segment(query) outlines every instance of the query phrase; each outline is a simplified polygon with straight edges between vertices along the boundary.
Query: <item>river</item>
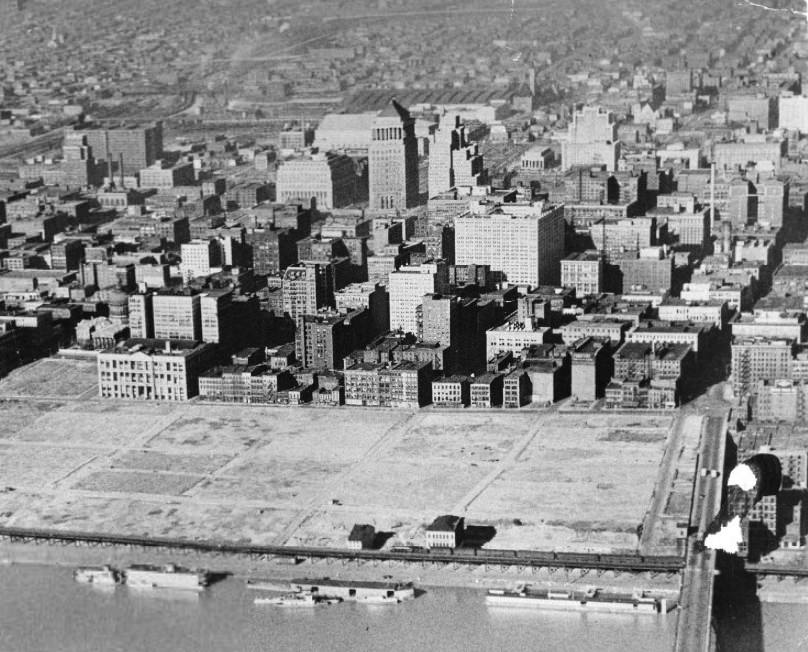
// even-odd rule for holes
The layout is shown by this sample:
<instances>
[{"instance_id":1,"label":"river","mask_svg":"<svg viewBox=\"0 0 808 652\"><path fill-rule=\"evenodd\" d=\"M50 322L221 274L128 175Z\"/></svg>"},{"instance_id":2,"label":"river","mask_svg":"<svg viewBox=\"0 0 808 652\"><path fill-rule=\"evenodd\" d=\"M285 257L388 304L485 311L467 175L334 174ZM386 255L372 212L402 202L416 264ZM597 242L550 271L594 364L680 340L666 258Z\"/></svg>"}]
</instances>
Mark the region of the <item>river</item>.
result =
<instances>
[{"instance_id":1,"label":"river","mask_svg":"<svg viewBox=\"0 0 808 652\"><path fill-rule=\"evenodd\" d=\"M217 583L203 593L132 590L121 586L105 590L73 582L70 568L24 564L0 565L0 652L241 652L418 650L432 652L466 652L498 650L564 652L596 650L600 652L669 652L673 646L677 612L664 616L561 612L486 606L482 590L458 588L429 588L415 600L392 606L373 606L348 603L327 607L294 610L252 605L257 592L246 589L242 580L233 578ZM736 652L754 652L808 649L808 606L753 602L718 613L722 648Z\"/></svg>"},{"instance_id":2,"label":"river","mask_svg":"<svg viewBox=\"0 0 808 652\"><path fill-rule=\"evenodd\" d=\"M103 590L74 582L69 568L29 565L0 566L0 652L152 652L307 651L342 651L409 650L436 651L545 650L549 652L573 650L668 651L672 647L676 617L623 614L570 613L486 606L483 591L469 589L429 588L415 600L396 605L371 606L348 603L308 610L282 609L251 604L256 592L246 589L242 580L231 578L214 585L202 594L169 593L159 590L134 591L125 587Z\"/></svg>"}]
</instances>

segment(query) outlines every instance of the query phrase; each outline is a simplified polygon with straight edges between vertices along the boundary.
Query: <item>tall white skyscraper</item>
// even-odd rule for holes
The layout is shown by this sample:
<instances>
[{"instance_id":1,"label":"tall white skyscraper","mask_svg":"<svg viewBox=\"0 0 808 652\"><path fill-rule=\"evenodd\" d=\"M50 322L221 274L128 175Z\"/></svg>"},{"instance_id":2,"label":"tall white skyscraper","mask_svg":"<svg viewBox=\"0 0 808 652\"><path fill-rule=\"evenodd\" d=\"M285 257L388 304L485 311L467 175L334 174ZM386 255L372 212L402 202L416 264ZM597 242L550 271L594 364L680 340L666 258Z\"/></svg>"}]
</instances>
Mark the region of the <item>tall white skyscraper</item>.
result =
<instances>
[{"instance_id":1,"label":"tall white skyscraper","mask_svg":"<svg viewBox=\"0 0 808 652\"><path fill-rule=\"evenodd\" d=\"M620 148L617 137L617 125L612 114L599 107L584 106L574 112L572 121L568 128L568 140L562 143L562 165L565 170L577 165L606 165L607 170L614 172L617 168L617 162L620 155Z\"/></svg>"},{"instance_id":2,"label":"tall white skyscraper","mask_svg":"<svg viewBox=\"0 0 808 652\"><path fill-rule=\"evenodd\" d=\"M460 115L447 113L441 117L439 125L430 143L429 158L428 190L430 198L453 187L462 186L477 186L481 181L484 173L483 158L478 152L477 144L468 140L465 124L461 123Z\"/></svg>"},{"instance_id":3,"label":"tall white skyscraper","mask_svg":"<svg viewBox=\"0 0 808 652\"><path fill-rule=\"evenodd\" d=\"M390 272L388 287L390 310L390 326L392 330L401 329L405 332L418 333L417 307L423 303L423 298L425 294L448 292L448 268L443 260L437 262L427 262L413 266L403 266L399 270Z\"/></svg>"},{"instance_id":4,"label":"tall white skyscraper","mask_svg":"<svg viewBox=\"0 0 808 652\"><path fill-rule=\"evenodd\" d=\"M564 254L565 240L565 227L562 207L544 202L504 204L482 210L474 211L455 218L455 256L457 265L477 264L490 266L491 270L503 272L509 285L538 286L548 284L557 285L560 280L560 261Z\"/></svg>"}]
</instances>

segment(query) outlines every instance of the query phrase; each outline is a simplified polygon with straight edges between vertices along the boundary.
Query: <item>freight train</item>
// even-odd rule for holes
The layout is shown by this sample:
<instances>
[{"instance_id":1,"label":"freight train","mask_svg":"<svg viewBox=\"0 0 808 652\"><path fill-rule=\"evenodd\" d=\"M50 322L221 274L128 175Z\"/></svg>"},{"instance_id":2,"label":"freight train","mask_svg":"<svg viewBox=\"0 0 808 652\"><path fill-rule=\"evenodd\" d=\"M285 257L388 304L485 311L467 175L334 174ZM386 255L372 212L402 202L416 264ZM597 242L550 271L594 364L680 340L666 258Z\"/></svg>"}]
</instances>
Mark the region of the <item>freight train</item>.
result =
<instances>
[{"instance_id":1,"label":"freight train","mask_svg":"<svg viewBox=\"0 0 808 652\"><path fill-rule=\"evenodd\" d=\"M409 553L409 555L421 555L438 560L448 558L461 562L469 558L494 562L498 561L507 562L534 564L540 563L550 565L554 563L565 566L570 566L575 564L588 565L641 568L665 570L684 567L684 560L678 556L645 556L637 554L581 553L550 551L474 548L427 548L419 546L406 546L396 545L389 550L393 553Z\"/></svg>"},{"instance_id":2,"label":"freight train","mask_svg":"<svg viewBox=\"0 0 808 652\"><path fill-rule=\"evenodd\" d=\"M264 546L247 544L167 538L5 527L0 527L0 539L23 542L36 542L99 546L131 546L172 550L178 549L221 554L238 554L264 557L271 556L295 558L329 558L426 562L439 561L480 565L489 564L502 564L591 568L595 569L661 572L675 572L684 568L684 559L678 556L646 556L634 554L580 553L530 550L511 550L467 547L447 548L396 545L387 550L364 550L287 546Z\"/></svg>"}]
</instances>

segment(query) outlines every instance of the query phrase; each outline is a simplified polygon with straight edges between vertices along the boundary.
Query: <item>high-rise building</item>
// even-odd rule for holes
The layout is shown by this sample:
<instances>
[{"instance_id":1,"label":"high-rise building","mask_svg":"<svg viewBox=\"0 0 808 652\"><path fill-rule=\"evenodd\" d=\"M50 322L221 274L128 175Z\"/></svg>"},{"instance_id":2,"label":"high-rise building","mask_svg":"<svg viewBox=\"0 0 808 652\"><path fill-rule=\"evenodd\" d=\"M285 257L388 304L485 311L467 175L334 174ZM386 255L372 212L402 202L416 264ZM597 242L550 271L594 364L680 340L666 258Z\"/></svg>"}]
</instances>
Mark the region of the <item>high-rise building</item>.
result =
<instances>
[{"instance_id":1,"label":"high-rise building","mask_svg":"<svg viewBox=\"0 0 808 652\"><path fill-rule=\"evenodd\" d=\"M617 136L617 125L612 114L599 107L584 106L574 112L572 120L568 128L567 140L562 143L562 164L565 170L577 165L606 165L607 170L615 172L620 154L620 147Z\"/></svg>"},{"instance_id":2,"label":"high-rise building","mask_svg":"<svg viewBox=\"0 0 808 652\"><path fill-rule=\"evenodd\" d=\"M227 319L227 314L232 314L229 310L233 296L233 290L229 288L221 288L207 291L200 296L201 340L213 343L224 343L231 337L233 329L238 326Z\"/></svg>"},{"instance_id":3,"label":"high-rise building","mask_svg":"<svg viewBox=\"0 0 808 652\"><path fill-rule=\"evenodd\" d=\"M310 206L313 199L318 209L328 209L344 207L354 203L359 197L357 185L359 180L353 161L350 157L332 152L324 153L317 152L282 161L278 167L276 179L276 191L277 201L283 203L300 203L305 206Z\"/></svg>"},{"instance_id":4,"label":"high-rise building","mask_svg":"<svg viewBox=\"0 0 808 652\"><path fill-rule=\"evenodd\" d=\"M429 154L428 191L430 199L442 192L458 186L476 186L484 179L483 157L478 152L477 145L469 140L465 125L458 114L445 114L441 119L439 125L430 143Z\"/></svg>"},{"instance_id":5,"label":"high-rise building","mask_svg":"<svg viewBox=\"0 0 808 652\"><path fill-rule=\"evenodd\" d=\"M118 170L119 174L133 176L141 169L149 167L163 154L163 143L162 122L157 122L146 126L125 126L114 128L95 128L78 130L86 137L86 141L96 159L102 159L110 163L118 164L123 159L123 170Z\"/></svg>"},{"instance_id":6,"label":"high-rise building","mask_svg":"<svg viewBox=\"0 0 808 652\"><path fill-rule=\"evenodd\" d=\"M290 229L263 229L255 228L247 231L245 235L245 241L252 258L252 266L256 275L277 274L297 261L296 244L294 234Z\"/></svg>"},{"instance_id":7,"label":"high-rise building","mask_svg":"<svg viewBox=\"0 0 808 652\"><path fill-rule=\"evenodd\" d=\"M372 210L404 209L418 205L418 146L415 134L415 122L406 109L393 99L387 107L377 115L372 124L372 139L369 149L369 205Z\"/></svg>"},{"instance_id":8,"label":"high-rise building","mask_svg":"<svg viewBox=\"0 0 808 652\"><path fill-rule=\"evenodd\" d=\"M64 174L64 184L69 187L100 186L103 182L104 167L95 160L99 157L99 152L94 152L88 143L86 135L80 132L66 131L62 148L63 159L60 166Z\"/></svg>"},{"instance_id":9,"label":"high-rise building","mask_svg":"<svg viewBox=\"0 0 808 652\"><path fill-rule=\"evenodd\" d=\"M298 325L305 314L314 314L321 308L333 304L333 279L329 282L326 264L306 262L298 265L288 267L285 271L282 282L283 301L284 311Z\"/></svg>"},{"instance_id":10,"label":"high-rise building","mask_svg":"<svg viewBox=\"0 0 808 652\"><path fill-rule=\"evenodd\" d=\"M808 97L804 96L795 96L791 97L779 97L779 122L778 126L783 129L795 130L803 134L808 133Z\"/></svg>"},{"instance_id":11,"label":"high-rise building","mask_svg":"<svg viewBox=\"0 0 808 652\"><path fill-rule=\"evenodd\" d=\"M793 355L794 345L794 340L757 337L751 338L737 337L732 340L731 350L732 354L731 373L734 394L740 396L753 391L760 380L770 380L787 379L791 377L791 363Z\"/></svg>"},{"instance_id":12,"label":"high-rise building","mask_svg":"<svg viewBox=\"0 0 808 652\"><path fill-rule=\"evenodd\" d=\"M359 309L368 308L370 312L373 332L377 334L388 331L390 322L389 305L389 295L384 284L369 282L351 284L335 293L335 306L337 310L347 312Z\"/></svg>"},{"instance_id":13,"label":"high-rise building","mask_svg":"<svg viewBox=\"0 0 808 652\"><path fill-rule=\"evenodd\" d=\"M390 328L394 330L399 329L405 332L416 334L419 330L417 308L422 305L424 295L437 292L442 293L448 291L448 267L443 260L435 262L426 262L419 265L405 266L396 271L390 272L388 286L390 301Z\"/></svg>"},{"instance_id":14,"label":"high-rise building","mask_svg":"<svg viewBox=\"0 0 808 652\"><path fill-rule=\"evenodd\" d=\"M129 324L130 333L132 337L145 339L152 338L154 334L153 329L154 325L153 314L153 306L152 304L153 296L150 292L145 294L133 294L128 297L129 320Z\"/></svg>"},{"instance_id":15,"label":"high-rise building","mask_svg":"<svg viewBox=\"0 0 808 652\"><path fill-rule=\"evenodd\" d=\"M607 263L619 258L634 257L639 256L641 250L656 244L657 228L655 217L635 217L637 218L621 219L615 221L603 218L590 226L590 235L597 250L603 254Z\"/></svg>"},{"instance_id":16,"label":"high-rise building","mask_svg":"<svg viewBox=\"0 0 808 652\"><path fill-rule=\"evenodd\" d=\"M195 240L181 245L181 258L180 269L183 281L187 282L195 278L207 276L211 274L213 268L221 264L219 256L220 250L212 240Z\"/></svg>"},{"instance_id":17,"label":"high-rise building","mask_svg":"<svg viewBox=\"0 0 808 652\"><path fill-rule=\"evenodd\" d=\"M789 181L771 177L759 180L756 185L757 195L757 219L759 223L764 222L775 228L783 227L783 217L785 210L788 205L790 185Z\"/></svg>"},{"instance_id":18,"label":"high-rise building","mask_svg":"<svg viewBox=\"0 0 808 652\"><path fill-rule=\"evenodd\" d=\"M84 243L76 239L67 239L51 244L51 268L65 271L76 270L80 268L84 250Z\"/></svg>"},{"instance_id":19,"label":"high-rise building","mask_svg":"<svg viewBox=\"0 0 808 652\"><path fill-rule=\"evenodd\" d=\"M317 313L304 315L295 335L296 358L305 368L342 369L343 359L354 350L363 347L371 337L371 328L369 311L365 308L343 313L325 309Z\"/></svg>"},{"instance_id":20,"label":"high-rise building","mask_svg":"<svg viewBox=\"0 0 808 652\"><path fill-rule=\"evenodd\" d=\"M155 294L152 299L153 326L154 338L160 338L194 340L198 341L202 340L202 331L200 297L197 292L189 291L182 292L167 292Z\"/></svg>"},{"instance_id":21,"label":"high-rise building","mask_svg":"<svg viewBox=\"0 0 808 652\"><path fill-rule=\"evenodd\" d=\"M560 279L560 261L564 253L565 233L563 207L545 203L503 204L480 213L472 212L455 218L455 256L457 265L489 265L492 272L503 272L508 283L512 285L557 285Z\"/></svg>"}]
</instances>

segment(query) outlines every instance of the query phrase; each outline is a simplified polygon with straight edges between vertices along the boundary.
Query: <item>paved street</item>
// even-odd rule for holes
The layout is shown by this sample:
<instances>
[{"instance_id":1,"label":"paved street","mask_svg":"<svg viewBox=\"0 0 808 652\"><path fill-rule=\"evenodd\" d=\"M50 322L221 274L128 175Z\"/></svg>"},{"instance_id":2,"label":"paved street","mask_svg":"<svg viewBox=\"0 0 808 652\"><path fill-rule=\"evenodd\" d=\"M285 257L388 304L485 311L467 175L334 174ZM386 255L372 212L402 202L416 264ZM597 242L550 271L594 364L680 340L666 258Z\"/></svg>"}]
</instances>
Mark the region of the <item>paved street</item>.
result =
<instances>
[{"instance_id":1,"label":"paved street","mask_svg":"<svg viewBox=\"0 0 808 652\"><path fill-rule=\"evenodd\" d=\"M693 508L691 514L691 524L697 525L697 532L688 538L687 562L683 582L680 616L677 627L676 652L693 652L710 650L715 552L696 545L703 537L703 533L720 507L728 415L726 410L723 417L710 415L703 426L699 458L699 472L695 482ZM709 470L720 470L722 474L714 478ZM708 472L702 476L702 469Z\"/></svg>"}]
</instances>

